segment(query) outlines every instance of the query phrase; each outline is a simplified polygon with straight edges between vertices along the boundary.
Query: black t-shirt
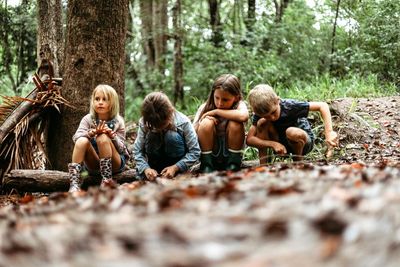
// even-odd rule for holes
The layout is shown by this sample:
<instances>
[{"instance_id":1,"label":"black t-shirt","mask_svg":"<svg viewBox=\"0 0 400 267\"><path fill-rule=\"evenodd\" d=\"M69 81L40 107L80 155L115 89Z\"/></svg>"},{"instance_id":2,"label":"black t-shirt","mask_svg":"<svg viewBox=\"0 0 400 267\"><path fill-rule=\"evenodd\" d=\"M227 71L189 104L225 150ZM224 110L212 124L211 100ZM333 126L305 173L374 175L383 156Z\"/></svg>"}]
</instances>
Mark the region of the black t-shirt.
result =
<instances>
[{"instance_id":1,"label":"black t-shirt","mask_svg":"<svg viewBox=\"0 0 400 267\"><path fill-rule=\"evenodd\" d=\"M297 127L302 129L307 132L307 133L313 142L315 138L311 128L311 126L307 118L309 110L309 102L300 101L289 99L281 99L280 104L280 110L281 108L280 116L277 121L272 122L279 135L279 138L285 145L286 141L286 137L285 132L287 128L292 127ZM252 118L252 124L256 126L258 121L261 117L254 114Z\"/></svg>"}]
</instances>

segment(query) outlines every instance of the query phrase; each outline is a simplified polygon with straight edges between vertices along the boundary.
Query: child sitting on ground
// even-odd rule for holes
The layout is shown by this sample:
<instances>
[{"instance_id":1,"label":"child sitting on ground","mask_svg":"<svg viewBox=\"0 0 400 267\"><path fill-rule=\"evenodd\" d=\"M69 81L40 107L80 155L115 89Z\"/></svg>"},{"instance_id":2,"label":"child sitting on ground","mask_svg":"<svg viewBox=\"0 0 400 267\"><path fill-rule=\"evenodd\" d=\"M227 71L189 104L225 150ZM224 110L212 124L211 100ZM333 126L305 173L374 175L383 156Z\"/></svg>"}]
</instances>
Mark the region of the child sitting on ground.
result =
<instances>
[{"instance_id":1,"label":"child sitting on ground","mask_svg":"<svg viewBox=\"0 0 400 267\"><path fill-rule=\"evenodd\" d=\"M129 158L129 154L125 142L125 129L124 120L119 114L119 104L118 95L114 89L108 85L101 84L94 89L91 97L90 108L90 114L85 115L82 119L76 132L73 137L74 147L72 157L72 163L68 164L70 184L69 192L73 193L79 191L82 182L80 174L83 166L91 174L96 175L100 172L102 178L101 187L108 186L113 187L115 184L112 178L112 174L123 171L125 167L125 163Z\"/></svg>"},{"instance_id":2,"label":"child sitting on ground","mask_svg":"<svg viewBox=\"0 0 400 267\"><path fill-rule=\"evenodd\" d=\"M160 175L167 178L172 178L179 172L183 172L189 169L200 157L200 149L195 131L188 117L175 109L166 95L160 92L154 92L147 95L144 100L142 105L141 112L142 117L139 122L139 127L137 137L134 144L133 152L137 170L140 176L145 176L148 180L153 180Z\"/></svg>"},{"instance_id":3,"label":"child sitting on ground","mask_svg":"<svg viewBox=\"0 0 400 267\"><path fill-rule=\"evenodd\" d=\"M247 107L242 98L241 88L239 79L235 76L231 74L225 74L218 77L214 82L207 101L199 107L193 123L198 136L201 149L202 150L200 171L206 173L221 169L236 171L240 169L242 159L242 155L241 151L244 145L245 133L245 128L244 123L248 121L249 116Z\"/></svg>"},{"instance_id":4,"label":"child sitting on ground","mask_svg":"<svg viewBox=\"0 0 400 267\"><path fill-rule=\"evenodd\" d=\"M259 151L260 164L265 164L267 153L266 148L272 148L275 153L283 155L289 153L294 153L294 160L301 160L302 156L310 152L313 147L315 138L309 122L307 118L309 111L318 111L321 113L324 123L326 144L328 145L328 153L332 154L332 148L338 146L338 135L332 128L331 114L327 103L323 102L306 102L287 99L280 99L271 87L265 84L261 84L256 86L249 92L248 101L254 113L252 120L252 125L249 130L246 142L249 146L256 147Z\"/></svg>"}]
</instances>

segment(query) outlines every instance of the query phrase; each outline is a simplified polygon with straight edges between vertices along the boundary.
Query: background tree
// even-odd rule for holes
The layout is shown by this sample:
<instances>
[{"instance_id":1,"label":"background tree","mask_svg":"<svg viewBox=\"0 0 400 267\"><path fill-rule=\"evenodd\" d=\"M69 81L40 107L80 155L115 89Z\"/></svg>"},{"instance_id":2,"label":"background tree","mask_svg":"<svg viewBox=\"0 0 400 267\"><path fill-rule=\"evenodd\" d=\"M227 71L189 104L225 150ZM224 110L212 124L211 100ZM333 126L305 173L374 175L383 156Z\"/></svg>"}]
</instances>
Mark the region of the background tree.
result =
<instances>
[{"instance_id":1,"label":"background tree","mask_svg":"<svg viewBox=\"0 0 400 267\"><path fill-rule=\"evenodd\" d=\"M55 125L50 129L49 156L54 169L65 170L68 162L70 161L73 144L71 139L82 117L88 113L91 92L98 84L105 83L115 88L120 97L121 112L124 110L124 54L127 26L128 0L109 0L89 1L69 0L68 4L67 21L67 34L63 81L63 95L76 106L76 110L64 109L62 115Z\"/></svg>"},{"instance_id":2,"label":"background tree","mask_svg":"<svg viewBox=\"0 0 400 267\"><path fill-rule=\"evenodd\" d=\"M35 53L36 39L36 33L35 6L31 1L23 0L20 5L14 7L8 6L6 1L0 5L0 75L1 79L0 86L1 91L13 94L20 95L24 86L28 79L29 73L36 68Z\"/></svg>"},{"instance_id":3,"label":"background tree","mask_svg":"<svg viewBox=\"0 0 400 267\"><path fill-rule=\"evenodd\" d=\"M54 71L54 77L61 77L62 74L64 43L63 35L62 18L63 17L61 0L37 0L37 11L38 15L37 18L38 22L37 45L37 61L39 65L42 58L49 59L52 63Z\"/></svg>"},{"instance_id":4,"label":"background tree","mask_svg":"<svg viewBox=\"0 0 400 267\"><path fill-rule=\"evenodd\" d=\"M173 8L173 15L174 37L175 41L174 48L174 103L175 105L179 100L183 109L185 106L184 102L183 79L183 59L182 48L182 44L181 13L181 0L176 0L175 4Z\"/></svg>"}]
</instances>

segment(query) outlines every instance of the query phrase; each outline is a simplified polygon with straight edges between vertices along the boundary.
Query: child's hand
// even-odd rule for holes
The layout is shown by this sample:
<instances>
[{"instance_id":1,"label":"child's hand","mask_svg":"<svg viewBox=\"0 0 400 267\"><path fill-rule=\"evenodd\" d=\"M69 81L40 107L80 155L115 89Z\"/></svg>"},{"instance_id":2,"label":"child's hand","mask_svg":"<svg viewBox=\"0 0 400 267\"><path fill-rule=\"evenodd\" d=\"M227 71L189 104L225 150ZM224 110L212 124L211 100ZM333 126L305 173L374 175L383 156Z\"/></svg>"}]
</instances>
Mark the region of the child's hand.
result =
<instances>
[{"instance_id":1,"label":"child's hand","mask_svg":"<svg viewBox=\"0 0 400 267\"><path fill-rule=\"evenodd\" d=\"M330 132L326 134L326 141L328 148L326 153L326 157L329 158L330 158L333 156L334 152L334 147L337 147L338 145L338 134L334 131L330 131Z\"/></svg>"},{"instance_id":2,"label":"child's hand","mask_svg":"<svg viewBox=\"0 0 400 267\"><path fill-rule=\"evenodd\" d=\"M198 121L200 122L204 119L208 119L214 122L214 125L217 125L218 123L218 119L212 116L205 116L207 117L202 116L202 118Z\"/></svg>"},{"instance_id":3,"label":"child's hand","mask_svg":"<svg viewBox=\"0 0 400 267\"><path fill-rule=\"evenodd\" d=\"M274 145L272 147L274 150L278 155L287 154L287 151L285 146L277 142L274 142Z\"/></svg>"},{"instance_id":4,"label":"child's hand","mask_svg":"<svg viewBox=\"0 0 400 267\"><path fill-rule=\"evenodd\" d=\"M90 138L92 138L96 136L96 129L90 129L88 132L89 139Z\"/></svg>"},{"instance_id":5,"label":"child's hand","mask_svg":"<svg viewBox=\"0 0 400 267\"><path fill-rule=\"evenodd\" d=\"M217 116L217 109L213 109L215 110L211 110L207 112L202 115L201 119L203 119L208 116L213 117Z\"/></svg>"},{"instance_id":6,"label":"child's hand","mask_svg":"<svg viewBox=\"0 0 400 267\"><path fill-rule=\"evenodd\" d=\"M173 165L168 167L167 167L162 170L161 175L164 177L169 178L173 178L178 171L180 169L176 166L178 165Z\"/></svg>"},{"instance_id":7,"label":"child's hand","mask_svg":"<svg viewBox=\"0 0 400 267\"><path fill-rule=\"evenodd\" d=\"M326 141L327 145L333 147L337 147L338 145L338 135L335 131L331 131L326 134Z\"/></svg>"},{"instance_id":8,"label":"child's hand","mask_svg":"<svg viewBox=\"0 0 400 267\"><path fill-rule=\"evenodd\" d=\"M147 168L144 172L145 175L148 180L152 181L158 176L158 172L155 170L151 168Z\"/></svg>"},{"instance_id":9,"label":"child's hand","mask_svg":"<svg viewBox=\"0 0 400 267\"><path fill-rule=\"evenodd\" d=\"M116 133L106 125L103 127L103 133L106 134L112 139L116 136Z\"/></svg>"}]
</instances>

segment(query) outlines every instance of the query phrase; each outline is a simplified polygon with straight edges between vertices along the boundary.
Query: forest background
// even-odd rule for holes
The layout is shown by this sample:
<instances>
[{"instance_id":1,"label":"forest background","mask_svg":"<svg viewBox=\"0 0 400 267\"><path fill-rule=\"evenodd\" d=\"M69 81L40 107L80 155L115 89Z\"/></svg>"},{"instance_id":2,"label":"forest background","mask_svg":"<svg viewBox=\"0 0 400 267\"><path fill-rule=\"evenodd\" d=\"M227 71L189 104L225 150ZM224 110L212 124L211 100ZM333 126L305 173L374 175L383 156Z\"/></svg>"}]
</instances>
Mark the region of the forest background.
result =
<instances>
[{"instance_id":1,"label":"forest background","mask_svg":"<svg viewBox=\"0 0 400 267\"><path fill-rule=\"evenodd\" d=\"M72 146L70 139L81 117L87 113L90 93L94 86L100 82L111 83L120 95L126 121L135 122L139 119L141 102L146 94L157 89L168 93L178 109L189 115L193 115L199 106L207 97L213 80L222 73L232 73L240 77L245 98L249 89L259 83L267 83L273 86L280 96L305 100L321 100L329 102L334 99L345 97L371 97L398 94L399 90L400 41L399 32L400 2L393 0L340 1L284 0L265 1L225 0L191 1L185 0L100 1L82 4L78 1L44 0L15 2L2 0L1 4L0 53L0 95L25 95L34 88L31 78L39 63L39 55L49 38L58 43L58 48L52 48L57 63L55 73L65 79L64 96L77 106L79 110L64 112L62 118L51 119L62 123L51 126L47 145L50 149L50 160L55 169L65 169ZM71 49L63 54L63 45L69 37L70 45L64 49ZM127 29L122 17L129 12Z\"/></svg>"},{"instance_id":2,"label":"forest background","mask_svg":"<svg viewBox=\"0 0 400 267\"><path fill-rule=\"evenodd\" d=\"M125 115L127 121L136 121L139 116L140 103L147 93L154 90L162 90L169 94L179 108L189 115L194 113L199 104L206 99L213 79L221 73L232 73L240 77L245 93L257 83L268 83L275 87L281 96L310 100L329 100L342 97L374 96L392 94L399 92L400 76L400 2L396 0L386 0L345 1L335 0L320 1L290 0L258 1L252 0L166 1L130 1L129 7L130 17L126 42ZM13 4L3 0L1 5L0 48L0 93L4 95L22 95L31 90L30 79L38 65L36 51L37 18L36 1L23 1ZM162 8L154 11L155 2Z\"/></svg>"}]
</instances>

